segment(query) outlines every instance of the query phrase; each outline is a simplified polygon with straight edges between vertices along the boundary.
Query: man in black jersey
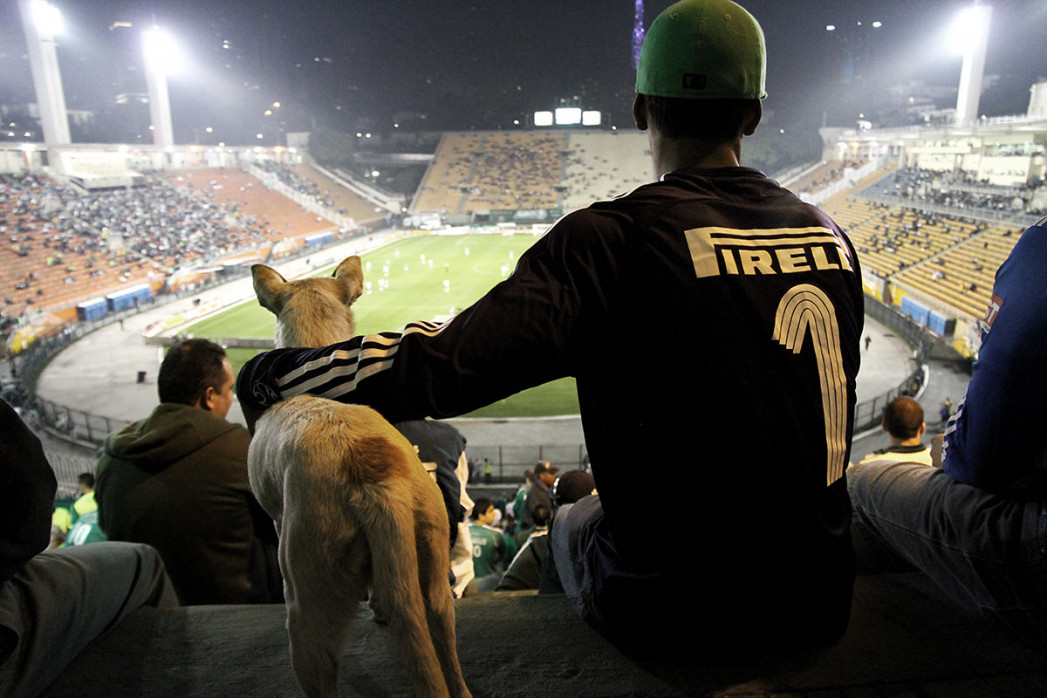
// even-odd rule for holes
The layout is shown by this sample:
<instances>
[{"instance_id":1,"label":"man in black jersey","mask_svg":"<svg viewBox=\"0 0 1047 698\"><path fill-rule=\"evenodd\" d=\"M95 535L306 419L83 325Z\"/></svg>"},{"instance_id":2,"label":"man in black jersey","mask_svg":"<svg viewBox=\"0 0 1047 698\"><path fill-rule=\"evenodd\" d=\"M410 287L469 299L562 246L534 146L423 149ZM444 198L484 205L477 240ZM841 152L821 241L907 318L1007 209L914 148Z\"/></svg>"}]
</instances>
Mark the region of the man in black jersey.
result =
<instances>
[{"instance_id":1,"label":"man in black jersey","mask_svg":"<svg viewBox=\"0 0 1047 698\"><path fill-rule=\"evenodd\" d=\"M855 565L849 532L850 506L843 472L849 456L864 302L857 259L849 241L832 219L740 161L742 137L754 133L762 115L765 63L763 32L746 10L727 0L686 0L667 9L651 26L641 54L634 111L638 127L647 130L658 180L622 197L567 214L523 255L512 275L447 323L413 322L402 332L359 337L322 349L280 349L248 362L239 376L238 394L249 420L278 400L304 392L371 406L392 420L459 415L532 386L565 376L576 376L582 421L598 495L586 497L557 517L550 536L556 570L579 615L617 641L656 650L658 637L676 645L684 632L688 651L830 642L844 633L849 615Z\"/></svg>"}]
</instances>

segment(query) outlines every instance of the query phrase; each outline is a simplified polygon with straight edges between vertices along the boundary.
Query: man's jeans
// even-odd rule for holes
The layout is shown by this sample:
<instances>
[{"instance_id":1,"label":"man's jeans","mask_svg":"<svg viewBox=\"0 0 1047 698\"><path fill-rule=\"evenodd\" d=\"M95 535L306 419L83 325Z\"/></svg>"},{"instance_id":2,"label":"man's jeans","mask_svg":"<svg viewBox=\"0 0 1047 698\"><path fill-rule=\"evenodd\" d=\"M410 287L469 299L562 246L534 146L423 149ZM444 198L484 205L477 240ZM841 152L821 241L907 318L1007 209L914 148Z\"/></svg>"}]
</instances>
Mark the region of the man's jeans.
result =
<instances>
[{"instance_id":1,"label":"man's jeans","mask_svg":"<svg viewBox=\"0 0 1047 698\"><path fill-rule=\"evenodd\" d=\"M595 526L604 515L599 495L589 495L573 504L564 505L558 509L549 534L549 554L559 580L575 611L582 619L597 627L601 627L602 621L593 604L592 544Z\"/></svg>"},{"instance_id":2,"label":"man's jeans","mask_svg":"<svg viewBox=\"0 0 1047 698\"><path fill-rule=\"evenodd\" d=\"M872 463L853 467L846 471L858 529L923 571L959 604L994 617L1019 635L1047 647L1047 510L1043 503L1019 503L955 481L939 468L907 463Z\"/></svg>"}]
</instances>

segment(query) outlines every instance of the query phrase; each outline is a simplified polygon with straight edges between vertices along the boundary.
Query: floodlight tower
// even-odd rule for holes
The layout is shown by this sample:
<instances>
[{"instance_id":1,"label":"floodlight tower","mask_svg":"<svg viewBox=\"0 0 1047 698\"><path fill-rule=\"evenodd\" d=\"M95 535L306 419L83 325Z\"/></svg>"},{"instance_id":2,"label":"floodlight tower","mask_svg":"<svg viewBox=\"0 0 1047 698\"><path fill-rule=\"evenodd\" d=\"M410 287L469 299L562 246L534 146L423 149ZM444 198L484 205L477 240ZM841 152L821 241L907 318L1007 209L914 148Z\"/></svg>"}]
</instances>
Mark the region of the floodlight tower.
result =
<instances>
[{"instance_id":1,"label":"floodlight tower","mask_svg":"<svg viewBox=\"0 0 1047 698\"><path fill-rule=\"evenodd\" d=\"M71 140L66 108L57 59L54 37L62 32L61 15L57 9L43 0L19 0L19 4L40 116L40 120L45 144L49 146L70 144Z\"/></svg>"},{"instance_id":2,"label":"floodlight tower","mask_svg":"<svg viewBox=\"0 0 1047 698\"><path fill-rule=\"evenodd\" d=\"M145 61L147 89L149 98L151 125L155 145L170 146L174 144L171 113L167 82L167 76L176 71L179 62L177 49L169 34L155 26L142 32L143 50Z\"/></svg>"},{"instance_id":3,"label":"floodlight tower","mask_svg":"<svg viewBox=\"0 0 1047 698\"><path fill-rule=\"evenodd\" d=\"M963 60L956 107L955 124L960 125L967 124L977 119L981 88L984 71L992 6L977 3L963 10L956 23L954 40L963 50Z\"/></svg>"}]
</instances>

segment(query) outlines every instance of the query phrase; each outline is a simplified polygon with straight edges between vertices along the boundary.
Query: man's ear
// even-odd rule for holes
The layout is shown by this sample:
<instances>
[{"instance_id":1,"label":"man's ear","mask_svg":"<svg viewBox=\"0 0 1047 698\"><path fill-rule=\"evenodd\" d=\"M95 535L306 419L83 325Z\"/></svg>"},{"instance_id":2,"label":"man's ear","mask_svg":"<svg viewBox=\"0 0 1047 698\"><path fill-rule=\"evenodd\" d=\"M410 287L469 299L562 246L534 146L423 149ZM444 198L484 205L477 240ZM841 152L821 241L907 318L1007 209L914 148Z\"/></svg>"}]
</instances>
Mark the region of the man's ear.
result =
<instances>
[{"instance_id":1,"label":"man's ear","mask_svg":"<svg viewBox=\"0 0 1047 698\"><path fill-rule=\"evenodd\" d=\"M646 100L644 95L638 93L634 99L633 110L634 121L637 127L641 131L646 131L648 127Z\"/></svg>"},{"instance_id":2,"label":"man's ear","mask_svg":"<svg viewBox=\"0 0 1047 698\"><path fill-rule=\"evenodd\" d=\"M754 134L762 118L762 101L758 99L752 101L752 107L747 112L743 124L742 136L750 136Z\"/></svg>"},{"instance_id":3,"label":"man's ear","mask_svg":"<svg viewBox=\"0 0 1047 698\"><path fill-rule=\"evenodd\" d=\"M211 406L216 392L213 387L209 386L205 390L198 403L198 407L206 411L212 411Z\"/></svg>"}]
</instances>

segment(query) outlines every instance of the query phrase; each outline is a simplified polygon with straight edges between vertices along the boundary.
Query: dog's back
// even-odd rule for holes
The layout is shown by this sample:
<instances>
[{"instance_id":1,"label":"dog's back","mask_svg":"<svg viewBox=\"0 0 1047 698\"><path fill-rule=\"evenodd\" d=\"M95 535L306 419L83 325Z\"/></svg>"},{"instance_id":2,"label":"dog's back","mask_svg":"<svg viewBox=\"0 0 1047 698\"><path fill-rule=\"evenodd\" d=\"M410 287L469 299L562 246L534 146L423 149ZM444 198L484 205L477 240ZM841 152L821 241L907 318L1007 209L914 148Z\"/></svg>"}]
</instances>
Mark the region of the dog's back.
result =
<instances>
[{"instance_id":1,"label":"dog's back","mask_svg":"<svg viewBox=\"0 0 1047 698\"><path fill-rule=\"evenodd\" d=\"M307 695L337 696L337 666L353 619L369 587L376 612L388 619L417 690L424 696L469 695L457 660L453 600L449 584L448 522L438 488L417 457L415 449L392 425L371 408L302 395L278 403L258 420L249 453L250 484L264 509L275 519L280 535L279 562L284 576L292 666ZM278 315L278 344L293 337L307 345L337 341L323 334L333 326L352 329L352 315L348 308L362 288L359 258L345 259L331 279L309 279L290 283L270 268L257 265L252 269L260 302ZM313 332L300 324L315 323L325 317L324 328Z\"/></svg>"}]
</instances>

